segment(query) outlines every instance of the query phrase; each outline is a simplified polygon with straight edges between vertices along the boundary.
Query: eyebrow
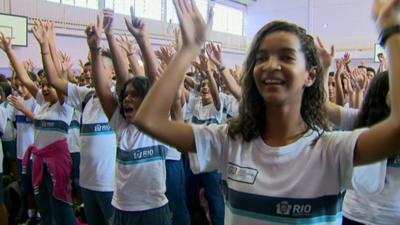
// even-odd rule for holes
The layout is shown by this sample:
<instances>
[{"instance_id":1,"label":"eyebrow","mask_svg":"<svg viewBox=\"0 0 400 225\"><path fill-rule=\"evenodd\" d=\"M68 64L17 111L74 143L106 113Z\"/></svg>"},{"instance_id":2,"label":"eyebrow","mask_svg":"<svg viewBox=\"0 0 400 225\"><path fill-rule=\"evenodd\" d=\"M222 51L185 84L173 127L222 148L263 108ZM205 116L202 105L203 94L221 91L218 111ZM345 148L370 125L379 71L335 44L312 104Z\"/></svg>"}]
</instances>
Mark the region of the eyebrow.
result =
<instances>
[{"instance_id":1,"label":"eyebrow","mask_svg":"<svg viewBox=\"0 0 400 225\"><path fill-rule=\"evenodd\" d=\"M287 47L282 48L278 49L278 52L285 52L292 53L296 53L297 51L296 49ZM268 50L264 49L258 49L256 52L256 54L264 54L268 53Z\"/></svg>"}]
</instances>

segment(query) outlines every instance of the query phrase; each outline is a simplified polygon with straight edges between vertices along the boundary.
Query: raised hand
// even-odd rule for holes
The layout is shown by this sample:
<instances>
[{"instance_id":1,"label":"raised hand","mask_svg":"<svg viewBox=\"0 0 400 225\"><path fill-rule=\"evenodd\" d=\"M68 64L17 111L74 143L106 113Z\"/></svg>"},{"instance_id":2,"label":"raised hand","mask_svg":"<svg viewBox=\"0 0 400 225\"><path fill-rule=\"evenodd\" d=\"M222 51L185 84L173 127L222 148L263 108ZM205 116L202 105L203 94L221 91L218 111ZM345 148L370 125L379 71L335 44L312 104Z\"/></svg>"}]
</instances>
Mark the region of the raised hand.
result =
<instances>
[{"instance_id":1,"label":"raised hand","mask_svg":"<svg viewBox=\"0 0 400 225\"><path fill-rule=\"evenodd\" d=\"M342 60L344 64L345 65L349 65L351 62L351 58L350 53L346 52L343 57Z\"/></svg>"},{"instance_id":2,"label":"raised hand","mask_svg":"<svg viewBox=\"0 0 400 225\"><path fill-rule=\"evenodd\" d=\"M23 106L22 98L11 95L8 98L9 101L12 106L18 110L21 111L24 109L24 104Z\"/></svg>"},{"instance_id":3,"label":"raised hand","mask_svg":"<svg viewBox=\"0 0 400 225\"><path fill-rule=\"evenodd\" d=\"M12 49L11 44L11 38L7 37L6 38L2 32L0 32L0 48L4 51L6 52L11 50Z\"/></svg>"},{"instance_id":4,"label":"raised hand","mask_svg":"<svg viewBox=\"0 0 400 225\"><path fill-rule=\"evenodd\" d=\"M389 27L400 24L400 9L399 11L400 0L375 0L373 5L372 12L373 17L376 22L377 27L379 31L381 31Z\"/></svg>"},{"instance_id":5,"label":"raised hand","mask_svg":"<svg viewBox=\"0 0 400 225\"><path fill-rule=\"evenodd\" d=\"M181 36L180 31L180 29L179 28L175 28L174 31L174 41L173 46L176 52L181 48L182 44Z\"/></svg>"},{"instance_id":6,"label":"raised hand","mask_svg":"<svg viewBox=\"0 0 400 225\"><path fill-rule=\"evenodd\" d=\"M172 47L170 46L162 46L159 51L158 49L155 53L158 59L162 62L166 64L170 64L169 63L172 59L174 57L174 53Z\"/></svg>"},{"instance_id":7,"label":"raised hand","mask_svg":"<svg viewBox=\"0 0 400 225\"><path fill-rule=\"evenodd\" d=\"M51 43L55 43L56 38L56 34L54 30L54 24L52 22L48 21L45 23L45 27L47 27L47 31L48 37L51 42Z\"/></svg>"},{"instance_id":8,"label":"raised hand","mask_svg":"<svg viewBox=\"0 0 400 225\"><path fill-rule=\"evenodd\" d=\"M130 13L131 17L130 20L126 18L123 19L125 19L125 23L129 32L138 40L142 40L143 38L147 38L148 33L146 24L139 18L135 16L134 9L132 5L130 8Z\"/></svg>"},{"instance_id":9,"label":"raised hand","mask_svg":"<svg viewBox=\"0 0 400 225\"><path fill-rule=\"evenodd\" d=\"M114 11L109 9L104 9L103 12L103 28L106 35L108 35L112 34L112 26L114 14Z\"/></svg>"},{"instance_id":10,"label":"raised hand","mask_svg":"<svg viewBox=\"0 0 400 225\"><path fill-rule=\"evenodd\" d=\"M99 50L101 49L100 44L100 42L102 30L103 19L101 15L97 15L96 24L97 25L90 25L86 28L85 32L87 37L87 41L88 45L91 50Z\"/></svg>"},{"instance_id":11,"label":"raised hand","mask_svg":"<svg viewBox=\"0 0 400 225\"><path fill-rule=\"evenodd\" d=\"M205 50L206 48L207 55L208 55L210 60L218 67L222 64L223 64L222 59L221 50L220 46L216 45L215 46L213 42L207 44Z\"/></svg>"},{"instance_id":12,"label":"raised hand","mask_svg":"<svg viewBox=\"0 0 400 225\"><path fill-rule=\"evenodd\" d=\"M196 47L198 48L203 45L204 41L206 37L206 33L207 27L196 5L194 0L174 0L173 3L174 3L177 14L180 24L180 28L182 36L182 43L183 47Z\"/></svg>"},{"instance_id":13,"label":"raised hand","mask_svg":"<svg viewBox=\"0 0 400 225\"><path fill-rule=\"evenodd\" d=\"M46 22L45 22L41 20L35 20L34 25L32 29L32 32L37 41L38 41L40 45L47 44L48 42L48 34L49 26L46 26Z\"/></svg>"},{"instance_id":14,"label":"raised hand","mask_svg":"<svg viewBox=\"0 0 400 225\"><path fill-rule=\"evenodd\" d=\"M129 40L128 36L125 33L123 36L121 35L116 38L116 39L120 46L125 52L127 55L132 54L133 54L137 51L136 50L134 46L133 41Z\"/></svg>"},{"instance_id":15,"label":"raised hand","mask_svg":"<svg viewBox=\"0 0 400 225\"><path fill-rule=\"evenodd\" d=\"M335 55L335 50L334 45L331 45L330 51L327 50L322 42L318 36L316 39L316 44L317 52L318 52L321 63L322 66L324 70L328 70L332 63Z\"/></svg>"}]
</instances>

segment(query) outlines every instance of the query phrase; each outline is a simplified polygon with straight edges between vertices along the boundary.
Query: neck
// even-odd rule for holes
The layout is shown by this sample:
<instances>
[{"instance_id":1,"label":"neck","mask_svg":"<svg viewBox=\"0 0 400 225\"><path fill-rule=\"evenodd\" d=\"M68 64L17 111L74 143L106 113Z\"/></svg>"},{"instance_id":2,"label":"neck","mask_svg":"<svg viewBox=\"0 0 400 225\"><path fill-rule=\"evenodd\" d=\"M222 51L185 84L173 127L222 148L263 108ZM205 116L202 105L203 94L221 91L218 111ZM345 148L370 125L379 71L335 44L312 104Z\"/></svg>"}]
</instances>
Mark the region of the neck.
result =
<instances>
[{"instance_id":1,"label":"neck","mask_svg":"<svg viewBox=\"0 0 400 225\"><path fill-rule=\"evenodd\" d=\"M265 116L266 119L264 127L265 127L264 131L262 135L264 142L271 146L282 146L290 144L294 142L304 134L308 130L306 125L300 114L300 106L286 105L284 106L277 106L279 107L271 106L267 107Z\"/></svg>"}]
</instances>

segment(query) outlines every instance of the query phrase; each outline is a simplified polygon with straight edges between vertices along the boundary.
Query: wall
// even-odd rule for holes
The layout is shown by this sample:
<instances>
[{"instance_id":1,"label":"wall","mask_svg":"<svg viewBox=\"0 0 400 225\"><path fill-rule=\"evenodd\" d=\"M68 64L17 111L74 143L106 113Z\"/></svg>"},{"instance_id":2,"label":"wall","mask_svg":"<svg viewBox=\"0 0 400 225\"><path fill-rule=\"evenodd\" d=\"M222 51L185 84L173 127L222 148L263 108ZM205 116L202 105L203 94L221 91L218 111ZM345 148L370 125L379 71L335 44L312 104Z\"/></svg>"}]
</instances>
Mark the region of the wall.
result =
<instances>
[{"instance_id":1,"label":"wall","mask_svg":"<svg viewBox=\"0 0 400 225\"><path fill-rule=\"evenodd\" d=\"M325 42L327 46L333 43L336 47L337 51L336 57L342 56L344 52L348 51L354 59L353 65L355 65L362 60L366 61L370 66L377 67L373 60L374 53L373 48L377 38L377 33L375 29L374 23L371 18L371 8L373 0L258 0L248 6L245 27L245 35L251 37L264 25L272 20L281 19L293 22L304 27L312 34L320 37Z\"/></svg>"},{"instance_id":2,"label":"wall","mask_svg":"<svg viewBox=\"0 0 400 225\"><path fill-rule=\"evenodd\" d=\"M0 4L0 13L28 16L29 30L35 18L41 18L55 22L56 31L58 35L56 40L58 49L68 52L71 56L74 63L79 59L85 59L88 50L84 34L85 25L96 22L95 21L97 11L89 9L81 8L47 2L43 0L2 0ZM209 32L208 39L223 43L224 56L227 66L231 67L235 64L241 64L244 58L247 44L247 39L241 36L233 35L217 32ZM148 27L153 47L156 48L173 40L172 34L167 34L167 28L168 24L159 21L144 19ZM21 47L15 48L16 55L22 60L30 58L37 66L41 65L39 46L30 31L28 37L28 47ZM117 34L127 33L122 15L115 15L114 22L114 29ZM9 74L8 68L8 60L4 53L0 53L0 72Z\"/></svg>"}]
</instances>

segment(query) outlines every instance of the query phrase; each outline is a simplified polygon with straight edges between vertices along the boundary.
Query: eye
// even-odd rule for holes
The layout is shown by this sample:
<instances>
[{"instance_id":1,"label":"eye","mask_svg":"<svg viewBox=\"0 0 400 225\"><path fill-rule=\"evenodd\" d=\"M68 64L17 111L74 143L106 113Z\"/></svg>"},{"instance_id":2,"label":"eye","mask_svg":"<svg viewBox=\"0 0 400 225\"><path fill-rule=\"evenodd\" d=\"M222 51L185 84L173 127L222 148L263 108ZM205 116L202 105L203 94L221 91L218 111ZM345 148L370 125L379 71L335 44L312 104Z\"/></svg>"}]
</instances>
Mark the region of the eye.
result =
<instances>
[{"instance_id":1,"label":"eye","mask_svg":"<svg viewBox=\"0 0 400 225\"><path fill-rule=\"evenodd\" d=\"M294 61L296 58L290 55L284 55L281 57L283 61L290 62Z\"/></svg>"},{"instance_id":2,"label":"eye","mask_svg":"<svg viewBox=\"0 0 400 225\"><path fill-rule=\"evenodd\" d=\"M257 54L256 57L256 62L263 62L268 60L268 56L264 54Z\"/></svg>"}]
</instances>

